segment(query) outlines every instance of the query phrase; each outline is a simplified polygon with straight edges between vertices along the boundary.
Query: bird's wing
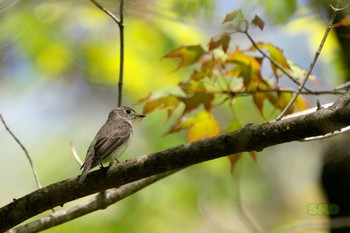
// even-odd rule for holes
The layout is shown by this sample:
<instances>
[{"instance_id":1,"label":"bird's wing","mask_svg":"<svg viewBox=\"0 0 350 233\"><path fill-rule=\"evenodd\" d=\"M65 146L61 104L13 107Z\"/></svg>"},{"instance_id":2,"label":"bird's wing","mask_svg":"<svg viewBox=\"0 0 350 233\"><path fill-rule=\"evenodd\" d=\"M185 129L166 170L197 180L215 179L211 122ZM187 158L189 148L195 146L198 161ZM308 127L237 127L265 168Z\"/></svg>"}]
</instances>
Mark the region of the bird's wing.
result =
<instances>
[{"instance_id":1,"label":"bird's wing","mask_svg":"<svg viewBox=\"0 0 350 233\"><path fill-rule=\"evenodd\" d=\"M121 122L111 133L105 136L99 138L96 142L94 148L94 157L91 168L92 167L96 166L100 163L119 147L124 143L127 142L132 135L132 127L129 123L125 122ZM106 125L106 127L112 127L114 126L110 126Z\"/></svg>"}]
</instances>

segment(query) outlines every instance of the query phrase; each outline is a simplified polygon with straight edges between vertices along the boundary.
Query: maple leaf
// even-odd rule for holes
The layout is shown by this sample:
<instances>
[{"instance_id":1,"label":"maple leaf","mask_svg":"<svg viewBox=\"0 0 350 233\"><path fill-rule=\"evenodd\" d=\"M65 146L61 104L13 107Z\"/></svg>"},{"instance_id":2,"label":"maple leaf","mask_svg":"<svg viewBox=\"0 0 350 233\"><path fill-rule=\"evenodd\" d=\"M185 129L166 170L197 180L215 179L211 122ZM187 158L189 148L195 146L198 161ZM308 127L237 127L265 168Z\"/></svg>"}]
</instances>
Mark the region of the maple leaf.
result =
<instances>
[{"instance_id":1,"label":"maple leaf","mask_svg":"<svg viewBox=\"0 0 350 233\"><path fill-rule=\"evenodd\" d=\"M310 108L310 104L301 96L298 96L298 97L294 103L295 108L299 110L300 111L305 110L309 108Z\"/></svg>"},{"instance_id":2,"label":"maple leaf","mask_svg":"<svg viewBox=\"0 0 350 233\"><path fill-rule=\"evenodd\" d=\"M241 158L242 156L242 152L238 153L227 156L230 162L230 169L231 173L234 173L234 170L238 162ZM257 155L255 151L251 151L249 152L248 152L250 156L254 161L258 168L261 169L257 160Z\"/></svg>"},{"instance_id":3,"label":"maple leaf","mask_svg":"<svg viewBox=\"0 0 350 233\"><path fill-rule=\"evenodd\" d=\"M168 134L181 131L181 130L188 129L188 141L191 142L210 137L220 134L220 127L214 116L211 113L207 111L200 111L196 116L188 117L182 117L177 120L167 133Z\"/></svg>"},{"instance_id":4,"label":"maple leaf","mask_svg":"<svg viewBox=\"0 0 350 233\"><path fill-rule=\"evenodd\" d=\"M180 100L175 96L172 95L168 96L161 97L153 99L153 97L154 96L150 95L146 98L147 99L141 100L145 102L144 106L143 113L146 114L153 111L157 109L166 109L167 111L167 120L172 116L173 112L178 106L180 104Z\"/></svg>"},{"instance_id":5,"label":"maple leaf","mask_svg":"<svg viewBox=\"0 0 350 233\"><path fill-rule=\"evenodd\" d=\"M205 50L203 49L201 45L192 45L188 46L182 46L172 51L164 56L163 58L175 58L180 59L180 60L178 67L174 70L176 71L183 67L191 65L195 63L205 54Z\"/></svg>"},{"instance_id":6,"label":"maple leaf","mask_svg":"<svg viewBox=\"0 0 350 233\"><path fill-rule=\"evenodd\" d=\"M218 65L219 61L218 61L213 58L209 60L207 60L202 62L200 69L201 70L195 70L192 74L190 78L191 80L195 81L199 81L207 77L210 78L212 77L216 66Z\"/></svg>"},{"instance_id":7,"label":"maple leaf","mask_svg":"<svg viewBox=\"0 0 350 233\"><path fill-rule=\"evenodd\" d=\"M207 90L203 82L199 81L190 81L186 82L181 82L179 85L179 86L183 92L187 95L192 95L198 92L207 92Z\"/></svg>"},{"instance_id":8,"label":"maple leaf","mask_svg":"<svg viewBox=\"0 0 350 233\"><path fill-rule=\"evenodd\" d=\"M253 102L254 102L256 107L257 107L260 114L265 120L267 120L264 115L263 112L264 103L267 98L265 94L266 93L255 93L253 96Z\"/></svg>"},{"instance_id":9,"label":"maple leaf","mask_svg":"<svg viewBox=\"0 0 350 233\"><path fill-rule=\"evenodd\" d=\"M221 23L233 22L233 21L237 22L241 22L246 19L245 18L243 13L241 9L240 9L233 11L227 14L226 15L224 21Z\"/></svg>"},{"instance_id":10,"label":"maple leaf","mask_svg":"<svg viewBox=\"0 0 350 233\"><path fill-rule=\"evenodd\" d=\"M231 52L228 53L229 56L227 62L231 63L236 65L232 68L232 73L236 73L237 75L238 76L243 78L243 81L244 87L248 89L246 90L250 90L254 89L254 85L256 85L261 82L262 82L261 71L261 65L262 59L260 58L245 54L243 51L238 50Z\"/></svg>"},{"instance_id":11,"label":"maple leaf","mask_svg":"<svg viewBox=\"0 0 350 233\"><path fill-rule=\"evenodd\" d=\"M186 95L185 97L179 96L178 99L182 102L184 103L185 107L183 114L183 115L197 108L201 105L203 105L205 109L205 110L210 111L211 108L213 103L214 98L214 94L207 90L205 86L202 82L198 81L191 81L189 82L184 82L179 85L180 87Z\"/></svg>"},{"instance_id":12,"label":"maple leaf","mask_svg":"<svg viewBox=\"0 0 350 233\"><path fill-rule=\"evenodd\" d=\"M253 101L256 106L257 107L260 114L266 121L267 119L265 116L263 111L264 103L267 99L273 106L276 104L277 100L277 96L275 92L260 92L258 91L273 90L278 88L275 85L264 80L262 80L262 81L256 84L252 90L257 91L257 92L253 94Z\"/></svg>"},{"instance_id":13,"label":"maple leaf","mask_svg":"<svg viewBox=\"0 0 350 233\"><path fill-rule=\"evenodd\" d=\"M194 71L191 76L190 79L196 81L202 80L203 79L209 76L210 76L211 73L208 71L200 71L194 70Z\"/></svg>"},{"instance_id":14,"label":"maple leaf","mask_svg":"<svg viewBox=\"0 0 350 233\"><path fill-rule=\"evenodd\" d=\"M301 67L289 60L288 59L288 63L290 68L290 72L292 73L293 77L295 77L296 81L301 82L304 80L307 75L307 71ZM317 77L316 76L311 74L309 77L309 80L314 83L320 87L322 87L322 86L317 79Z\"/></svg>"},{"instance_id":15,"label":"maple leaf","mask_svg":"<svg viewBox=\"0 0 350 233\"><path fill-rule=\"evenodd\" d=\"M207 111L202 111L197 114L193 119L194 119L193 123L189 128L188 136L188 140L191 142L195 141L209 137L215 136L219 134L220 134L220 127L214 116L209 112Z\"/></svg>"},{"instance_id":16,"label":"maple leaf","mask_svg":"<svg viewBox=\"0 0 350 233\"><path fill-rule=\"evenodd\" d=\"M241 157L242 153L243 152L239 152L239 153L232 154L227 156L228 160L229 158L230 166L230 170L233 175L234 169L236 166Z\"/></svg>"},{"instance_id":17,"label":"maple leaf","mask_svg":"<svg viewBox=\"0 0 350 233\"><path fill-rule=\"evenodd\" d=\"M224 29L231 34L232 33L246 30L248 26L248 23L244 16L244 15L241 9L239 9L227 14L226 14L225 18L222 23L223 25L224 23Z\"/></svg>"},{"instance_id":18,"label":"maple leaf","mask_svg":"<svg viewBox=\"0 0 350 233\"><path fill-rule=\"evenodd\" d=\"M281 110L283 110L287 105L289 103L293 96L291 93L287 93L283 92L284 93L278 93L278 96L275 102L273 103L272 104L277 108ZM287 113L288 114L292 113L293 112L295 108L299 110L304 110L308 108L309 106L309 105L305 99L300 96L298 96L298 97L292 106Z\"/></svg>"},{"instance_id":19,"label":"maple leaf","mask_svg":"<svg viewBox=\"0 0 350 233\"><path fill-rule=\"evenodd\" d=\"M190 112L198 107L202 104L203 104L205 109L208 111L211 109L214 96L213 94L208 92L209 93L202 92L198 92L190 96L184 97L179 97L180 100L185 104L185 108L183 114Z\"/></svg>"},{"instance_id":20,"label":"maple leaf","mask_svg":"<svg viewBox=\"0 0 350 233\"><path fill-rule=\"evenodd\" d=\"M267 49L267 50L269 53L271 59L282 67L286 69L290 69L289 64L283 53L283 51L274 45L270 43L266 43L260 42L256 44L260 49ZM271 67L276 77L279 78L280 76L277 72L278 68L271 62L270 61ZM253 46L249 49L252 51L256 50L257 49Z\"/></svg>"},{"instance_id":21,"label":"maple leaf","mask_svg":"<svg viewBox=\"0 0 350 233\"><path fill-rule=\"evenodd\" d=\"M231 173L233 173L236 166L240 158L241 158L242 152L234 154L232 154L227 156L229 160ZM240 121L236 118L234 119L233 119L229 125L224 131L224 133L226 133L234 131L240 129L242 125L241 125ZM255 151L252 151L248 152L252 158L258 166L257 156Z\"/></svg>"},{"instance_id":22,"label":"maple leaf","mask_svg":"<svg viewBox=\"0 0 350 233\"><path fill-rule=\"evenodd\" d=\"M338 22L333 24L332 27L335 28L343 26L349 26L350 24L350 16L348 15L345 16L345 17L338 21Z\"/></svg>"},{"instance_id":23,"label":"maple leaf","mask_svg":"<svg viewBox=\"0 0 350 233\"><path fill-rule=\"evenodd\" d=\"M252 21L252 24L256 26L262 30L264 29L265 23L258 15L255 15L255 16Z\"/></svg>"},{"instance_id":24,"label":"maple leaf","mask_svg":"<svg viewBox=\"0 0 350 233\"><path fill-rule=\"evenodd\" d=\"M178 132L185 129L189 128L194 122L195 120L193 116L189 117L185 116L181 117L172 125L172 127L165 133L168 134Z\"/></svg>"},{"instance_id":25,"label":"maple leaf","mask_svg":"<svg viewBox=\"0 0 350 233\"><path fill-rule=\"evenodd\" d=\"M221 46L222 50L225 52L227 52L231 38L228 34L224 34L216 37L211 38L210 43L209 41L209 46L208 46L210 51L217 48Z\"/></svg>"}]
</instances>

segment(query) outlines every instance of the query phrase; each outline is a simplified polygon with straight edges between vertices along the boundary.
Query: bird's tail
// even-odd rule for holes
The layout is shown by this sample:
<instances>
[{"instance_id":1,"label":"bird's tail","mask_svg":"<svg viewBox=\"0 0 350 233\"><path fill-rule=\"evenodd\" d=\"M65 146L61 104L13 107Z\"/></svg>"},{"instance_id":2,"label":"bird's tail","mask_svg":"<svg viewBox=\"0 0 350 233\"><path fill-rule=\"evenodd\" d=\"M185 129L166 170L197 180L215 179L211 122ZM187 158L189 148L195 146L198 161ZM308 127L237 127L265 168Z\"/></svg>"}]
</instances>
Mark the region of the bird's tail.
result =
<instances>
[{"instance_id":1,"label":"bird's tail","mask_svg":"<svg viewBox=\"0 0 350 233\"><path fill-rule=\"evenodd\" d=\"M90 166L92 165L86 164L86 161L82 166L81 168L83 168L83 171L79 178L78 183L82 183L85 179L87 174L90 169Z\"/></svg>"}]
</instances>

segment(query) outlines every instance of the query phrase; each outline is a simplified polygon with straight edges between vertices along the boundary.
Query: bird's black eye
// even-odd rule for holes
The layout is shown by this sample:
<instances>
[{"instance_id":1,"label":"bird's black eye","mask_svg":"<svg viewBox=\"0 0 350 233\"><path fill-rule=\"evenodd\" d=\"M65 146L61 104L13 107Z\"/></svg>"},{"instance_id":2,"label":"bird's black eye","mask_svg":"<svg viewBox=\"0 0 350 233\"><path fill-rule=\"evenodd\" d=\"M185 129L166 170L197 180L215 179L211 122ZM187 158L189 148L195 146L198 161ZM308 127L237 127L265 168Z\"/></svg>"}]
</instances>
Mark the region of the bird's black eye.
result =
<instances>
[{"instance_id":1,"label":"bird's black eye","mask_svg":"<svg viewBox=\"0 0 350 233\"><path fill-rule=\"evenodd\" d=\"M131 112L131 110L127 109L126 112L128 114L132 113Z\"/></svg>"}]
</instances>

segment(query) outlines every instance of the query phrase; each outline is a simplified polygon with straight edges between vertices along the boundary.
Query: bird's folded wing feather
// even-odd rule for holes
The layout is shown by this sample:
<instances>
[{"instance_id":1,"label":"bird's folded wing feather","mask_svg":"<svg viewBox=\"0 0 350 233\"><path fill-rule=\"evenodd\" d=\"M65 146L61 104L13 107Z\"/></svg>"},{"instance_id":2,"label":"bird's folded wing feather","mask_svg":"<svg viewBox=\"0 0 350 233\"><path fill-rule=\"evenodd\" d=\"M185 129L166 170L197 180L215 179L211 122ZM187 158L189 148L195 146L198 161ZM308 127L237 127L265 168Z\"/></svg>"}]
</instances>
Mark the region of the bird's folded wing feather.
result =
<instances>
[{"instance_id":1,"label":"bird's folded wing feather","mask_svg":"<svg viewBox=\"0 0 350 233\"><path fill-rule=\"evenodd\" d=\"M128 141L130 136L131 136L132 132L131 126L126 122L122 122L124 123L118 125L118 126L114 131L107 135L98 139L94 147L95 154L94 158L93 165L97 165L106 158L119 147L124 143Z\"/></svg>"}]
</instances>

